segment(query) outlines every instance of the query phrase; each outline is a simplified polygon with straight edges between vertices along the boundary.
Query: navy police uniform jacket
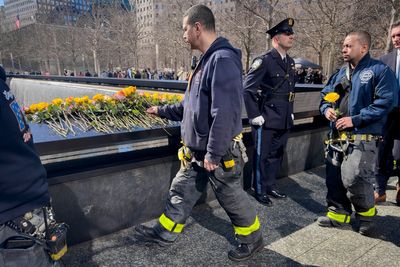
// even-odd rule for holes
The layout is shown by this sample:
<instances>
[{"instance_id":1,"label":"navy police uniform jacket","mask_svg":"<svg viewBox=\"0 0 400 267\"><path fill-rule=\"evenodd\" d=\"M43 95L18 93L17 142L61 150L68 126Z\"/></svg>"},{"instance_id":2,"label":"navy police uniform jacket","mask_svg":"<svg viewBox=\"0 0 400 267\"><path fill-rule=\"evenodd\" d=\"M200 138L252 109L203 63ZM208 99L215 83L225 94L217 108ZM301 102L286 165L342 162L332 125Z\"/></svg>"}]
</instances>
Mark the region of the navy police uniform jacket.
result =
<instances>
[{"instance_id":1,"label":"navy police uniform jacket","mask_svg":"<svg viewBox=\"0 0 400 267\"><path fill-rule=\"evenodd\" d=\"M28 143L23 142L23 134L28 130L28 126L25 121L24 116L15 98L4 81L0 78L0 224L4 223L36 208L41 207L49 203L48 185L46 179L46 172L40 161L34 147L32 138Z\"/></svg>"},{"instance_id":2,"label":"navy police uniform jacket","mask_svg":"<svg viewBox=\"0 0 400 267\"><path fill-rule=\"evenodd\" d=\"M387 115L392 109L398 97L398 89L392 90L398 87L397 81L394 74L387 65L378 60L372 58L367 53L360 61L353 72L351 80L351 89L349 93L348 110L354 126L354 134L365 134L382 135L384 126L387 119ZM332 76L321 93L322 102L321 100L320 112L324 115L328 108L332 107L332 104L327 102L323 99L326 94L330 92L338 92L343 77L348 75L348 66L343 66L337 73ZM336 106L339 106L341 99L339 99Z\"/></svg>"},{"instance_id":3,"label":"navy police uniform jacket","mask_svg":"<svg viewBox=\"0 0 400 267\"><path fill-rule=\"evenodd\" d=\"M244 97L247 114L250 120L261 115L264 117L265 121L264 127L272 129L290 129L293 125L293 121L292 117L293 109L293 101L289 102L289 93L293 93L295 88L296 76L294 60L286 54L287 64L284 63L279 53L276 49L272 49L265 54L255 59L245 79L244 86Z\"/></svg>"},{"instance_id":4,"label":"navy police uniform jacket","mask_svg":"<svg viewBox=\"0 0 400 267\"><path fill-rule=\"evenodd\" d=\"M242 129L241 114L242 92L243 88L242 81L242 74L241 51L231 46L227 39L220 37L219 36L201 58L198 63L189 82L184 99L181 103L174 105L170 105L159 107L158 114L162 117L172 120L181 121L181 133L184 144L194 151L204 151L206 159L215 164L219 163L221 159L228 150L230 143L235 136L241 133Z\"/></svg>"}]
</instances>

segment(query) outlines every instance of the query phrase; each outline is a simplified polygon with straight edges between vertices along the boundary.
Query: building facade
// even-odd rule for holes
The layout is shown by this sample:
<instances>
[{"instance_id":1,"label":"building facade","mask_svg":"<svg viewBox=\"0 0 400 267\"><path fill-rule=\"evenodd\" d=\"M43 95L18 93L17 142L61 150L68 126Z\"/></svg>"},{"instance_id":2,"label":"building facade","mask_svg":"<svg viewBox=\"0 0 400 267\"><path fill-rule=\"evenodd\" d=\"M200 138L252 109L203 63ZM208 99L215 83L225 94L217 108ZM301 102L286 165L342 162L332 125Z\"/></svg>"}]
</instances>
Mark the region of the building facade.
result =
<instances>
[{"instance_id":1,"label":"building facade","mask_svg":"<svg viewBox=\"0 0 400 267\"><path fill-rule=\"evenodd\" d=\"M129 11L133 10L133 4L134 0L4 0L4 21L0 21L3 31L8 32L36 23L36 22L54 24L74 25L78 17L83 14L91 12L93 5L103 5L120 4L122 8L124 8Z\"/></svg>"}]
</instances>

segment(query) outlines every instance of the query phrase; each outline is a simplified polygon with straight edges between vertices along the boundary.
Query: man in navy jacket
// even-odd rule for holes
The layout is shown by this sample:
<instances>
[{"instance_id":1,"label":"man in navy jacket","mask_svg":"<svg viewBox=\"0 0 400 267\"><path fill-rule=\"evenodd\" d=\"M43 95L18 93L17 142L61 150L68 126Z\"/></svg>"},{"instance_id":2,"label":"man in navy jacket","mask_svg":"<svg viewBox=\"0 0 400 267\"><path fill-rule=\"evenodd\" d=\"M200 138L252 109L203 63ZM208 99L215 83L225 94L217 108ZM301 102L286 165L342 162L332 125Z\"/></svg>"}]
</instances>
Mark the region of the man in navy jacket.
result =
<instances>
[{"instance_id":1,"label":"man in navy jacket","mask_svg":"<svg viewBox=\"0 0 400 267\"><path fill-rule=\"evenodd\" d=\"M388 113L392 110L397 94L393 89L397 86L396 78L388 66L377 60L371 58L369 52L371 41L370 34L362 30L348 34L343 43L342 53L344 60L347 64L331 77L326 86L321 93L322 100L320 110L331 123L333 137L329 141L326 163L326 183L328 191L327 196L328 211L326 215L318 218L318 225L325 227L338 227L350 222L350 217L352 213L352 205L354 206L360 234L366 235L370 234L373 224L373 219L376 214L373 186L370 180L373 176L374 160L378 144L383 133L383 128L387 120ZM334 102L324 98L330 92L334 92L340 95L339 101Z\"/></svg>"},{"instance_id":2,"label":"man in navy jacket","mask_svg":"<svg viewBox=\"0 0 400 267\"><path fill-rule=\"evenodd\" d=\"M242 74L241 51L231 46L227 39L217 36L215 30L215 22L214 17L210 9L203 5L197 5L190 8L186 13L183 20L184 39L192 48L200 51L202 56L193 72L185 94L184 101L175 105L148 108L148 113L172 120L181 121L181 133L184 146L180 149L181 168L173 180L164 212L155 226L150 228L143 225L136 227L138 241L153 242L163 246L173 243L182 231L193 207L201 196L209 180L219 202L229 216L240 244L237 248L229 252L228 256L231 260L238 261L244 260L249 258L263 247L263 241L260 229L260 223L255 209L248 196L241 187L240 177L242 162L241 139L237 137L241 132Z\"/></svg>"},{"instance_id":3,"label":"man in navy jacket","mask_svg":"<svg viewBox=\"0 0 400 267\"><path fill-rule=\"evenodd\" d=\"M377 158L377 165L375 178L376 182L375 195L375 203L386 201L386 188L389 177L392 175L393 167L393 163L397 162L396 173L398 177L398 182L396 186L397 193L396 196L396 203L400 206L400 160L400 123L399 100L388 117L388 121L386 125L383 137L383 141L380 143ZM381 57L380 60L389 66L396 76L398 83L400 80L400 20L392 25L391 32L391 37L394 49L393 51ZM399 87L393 87L393 90L399 90Z\"/></svg>"}]
</instances>

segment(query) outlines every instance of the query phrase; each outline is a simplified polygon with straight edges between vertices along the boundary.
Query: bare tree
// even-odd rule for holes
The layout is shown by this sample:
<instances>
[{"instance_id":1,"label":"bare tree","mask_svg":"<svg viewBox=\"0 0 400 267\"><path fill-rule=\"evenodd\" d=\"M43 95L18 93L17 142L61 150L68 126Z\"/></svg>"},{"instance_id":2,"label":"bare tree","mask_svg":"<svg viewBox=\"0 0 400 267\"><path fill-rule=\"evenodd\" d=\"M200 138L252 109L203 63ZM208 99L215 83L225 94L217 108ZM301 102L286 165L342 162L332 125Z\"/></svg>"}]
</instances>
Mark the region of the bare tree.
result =
<instances>
[{"instance_id":1,"label":"bare tree","mask_svg":"<svg viewBox=\"0 0 400 267\"><path fill-rule=\"evenodd\" d=\"M386 4L388 4L391 10L390 13L390 17L389 24L387 28L387 34L385 50L386 53L389 52L391 45L391 38L390 33L391 35L391 30L390 30L394 22L400 19L400 0L385 0Z\"/></svg>"}]
</instances>

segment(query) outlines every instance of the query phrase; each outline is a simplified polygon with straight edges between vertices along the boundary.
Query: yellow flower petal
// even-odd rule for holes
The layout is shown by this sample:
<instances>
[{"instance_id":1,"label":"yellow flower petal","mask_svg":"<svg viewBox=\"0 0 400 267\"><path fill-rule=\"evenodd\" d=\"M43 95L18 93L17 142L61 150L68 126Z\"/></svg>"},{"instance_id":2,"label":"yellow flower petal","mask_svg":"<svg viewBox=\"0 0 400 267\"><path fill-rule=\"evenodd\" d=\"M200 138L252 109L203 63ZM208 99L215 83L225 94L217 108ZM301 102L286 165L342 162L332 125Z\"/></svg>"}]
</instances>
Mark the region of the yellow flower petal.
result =
<instances>
[{"instance_id":1,"label":"yellow flower petal","mask_svg":"<svg viewBox=\"0 0 400 267\"><path fill-rule=\"evenodd\" d=\"M335 92L331 92L329 93L324 96L324 100L330 103L335 103L340 97L341 96L337 93Z\"/></svg>"}]
</instances>

